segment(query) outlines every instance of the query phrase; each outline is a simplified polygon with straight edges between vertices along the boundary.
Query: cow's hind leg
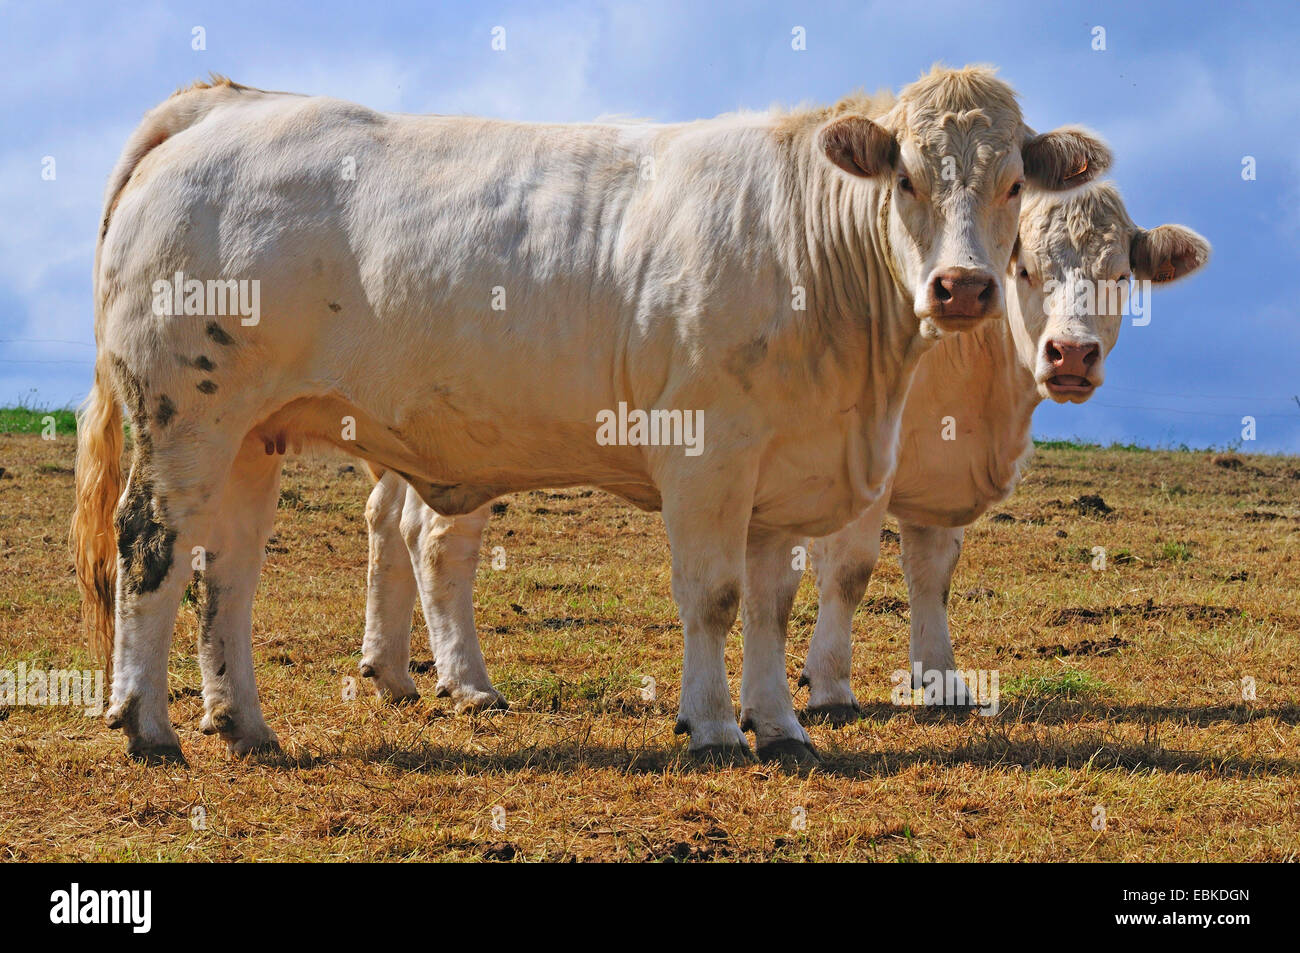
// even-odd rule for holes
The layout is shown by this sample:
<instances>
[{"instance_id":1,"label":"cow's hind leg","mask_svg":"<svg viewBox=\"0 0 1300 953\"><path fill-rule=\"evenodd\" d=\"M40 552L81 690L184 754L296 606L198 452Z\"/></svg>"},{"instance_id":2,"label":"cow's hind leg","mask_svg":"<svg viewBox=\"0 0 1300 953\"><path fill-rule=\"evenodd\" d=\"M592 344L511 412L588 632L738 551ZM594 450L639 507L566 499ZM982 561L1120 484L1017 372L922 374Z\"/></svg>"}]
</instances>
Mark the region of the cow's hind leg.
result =
<instances>
[{"instance_id":1,"label":"cow's hind leg","mask_svg":"<svg viewBox=\"0 0 1300 953\"><path fill-rule=\"evenodd\" d=\"M199 661L203 679L204 709L201 730L206 734L220 734L234 756L279 750L277 737L265 722L259 701L252 658L252 606L268 539L272 531L278 498L282 456L265 454L261 438L246 438L219 499L221 518L214 520L208 544L202 555L202 568L196 572L196 603L199 620Z\"/></svg>"},{"instance_id":2,"label":"cow's hind leg","mask_svg":"<svg viewBox=\"0 0 1300 953\"><path fill-rule=\"evenodd\" d=\"M114 662L110 705L105 715L108 726L125 731L130 757L149 762L184 759L168 714L168 658L178 605L192 574L191 564L193 549L207 545L214 500L225 480L234 454L233 442L224 444L219 435L188 433L184 442L171 440L166 425L143 412L142 390L134 380L126 390L131 399L135 441L131 471L114 520L118 543Z\"/></svg>"},{"instance_id":3,"label":"cow's hind leg","mask_svg":"<svg viewBox=\"0 0 1300 953\"><path fill-rule=\"evenodd\" d=\"M409 489L401 526L414 566L438 676L436 695L452 699L457 714L508 707L505 697L493 687L486 668L477 633L473 605L473 584L484 530L490 511L487 504L464 516L444 517L423 503L414 491Z\"/></svg>"},{"instance_id":4,"label":"cow's hind leg","mask_svg":"<svg viewBox=\"0 0 1300 953\"><path fill-rule=\"evenodd\" d=\"M805 710L808 719L839 725L850 723L861 717L861 707L851 688L852 621L879 558L880 534L887 498L883 497L857 519L834 534L812 541L811 551L818 592L818 615L799 684L809 688L809 697Z\"/></svg>"},{"instance_id":5,"label":"cow's hind leg","mask_svg":"<svg viewBox=\"0 0 1300 953\"><path fill-rule=\"evenodd\" d=\"M817 758L808 735L799 722L793 710L786 667L786 648L788 620L802 574L792 567L793 549L802 542L801 537L779 532L750 528L746 553L743 626L744 630L744 660L741 693L741 729L754 731L759 758L765 759L791 759L804 763L816 762Z\"/></svg>"},{"instance_id":6,"label":"cow's hind leg","mask_svg":"<svg viewBox=\"0 0 1300 953\"><path fill-rule=\"evenodd\" d=\"M402 516L409 486L396 472L389 470L384 473L371 492L366 508L369 537L369 559L367 575L366 625L360 667L362 676L372 679L379 697L389 701L416 700L420 695L409 672L411 623L417 592L417 584L411 556L402 534Z\"/></svg>"}]
</instances>

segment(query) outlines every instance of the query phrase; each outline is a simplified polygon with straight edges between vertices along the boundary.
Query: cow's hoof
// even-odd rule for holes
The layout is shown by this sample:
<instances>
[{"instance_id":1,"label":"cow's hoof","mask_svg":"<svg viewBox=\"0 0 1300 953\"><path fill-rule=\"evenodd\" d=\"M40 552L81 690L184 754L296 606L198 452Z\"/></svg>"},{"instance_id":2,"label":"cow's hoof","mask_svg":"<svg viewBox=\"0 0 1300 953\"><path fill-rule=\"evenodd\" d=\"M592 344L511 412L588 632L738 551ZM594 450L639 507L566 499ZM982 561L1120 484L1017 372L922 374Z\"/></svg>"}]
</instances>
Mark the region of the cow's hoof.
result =
<instances>
[{"instance_id":1,"label":"cow's hoof","mask_svg":"<svg viewBox=\"0 0 1300 953\"><path fill-rule=\"evenodd\" d=\"M279 755L283 753L277 737L268 728L268 735L234 739L226 739L229 753L236 758L247 758Z\"/></svg>"},{"instance_id":2,"label":"cow's hoof","mask_svg":"<svg viewBox=\"0 0 1300 953\"><path fill-rule=\"evenodd\" d=\"M419 701L420 697L418 690L413 686L408 690L393 690L377 684L376 689L376 695L383 703L397 706L413 704Z\"/></svg>"},{"instance_id":3,"label":"cow's hoof","mask_svg":"<svg viewBox=\"0 0 1300 953\"><path fill-rule=\"evenodd\" d=\"M126 700L112 705L107 709L104 716L107 727L112 730L126 730L129 735L136 733L136 698L132 696Z\"/></svg>"},{"instance_id":4,"label":"cow's hoof","mask_svg":"<svg viewBox=\"0 0 1300 953\"><path fill-rule=\"evenodd\" d=\"M509 701L502 695L495 691L491 693L484 693L481 699L458 701L453 709L457 715L475 715L492 711L504 711L509 710Z\"/></svg>"},{"instance_id":5,"label":"cow's hoof","mask_svg":"<svg viewBox=\"0 0 1300 953\"><path fill-rule=\"evenodd\" d=\"M472 715L495 710L507 710L509 706L508 699L494 688L474 689L440 684L436 691L437 697L451 698L456 715Z\"/></svg>"},{"instance_id":6,"label":"cow's hoof","mask_svg":"<svg viewBox=\"0 0 1300 953\"><path fill-rule=\"evenodd\" d=\"M800 721L805 724L824 724L834 728L844 727L860 720L863 716L860 706L856 704L841 704L809 705L800 714Z\"/></svg>"},{"instance_id":7,"label":"cow's hoof","mask_svg":"<svg viewBox=\"0 0 1300 953\"><path fill-rule=\"evenodd\" d=\"M816 766L821 760L811 745L799 739L791 738L781 738L758 745L758 758L763 761L789 763L800 766Z\"/></svg>"},{"instance_id":8,"label":"cow's hoof","mask_svg":"<svg viewBox=\"0 0 1300 953\"><path fill-rule=\"evenodd\" d=\"M128 744L127 752L129 759L148 765L162 765L166 764L181 765L187 765L187 761L179 744L170 742L154 743L142 741L133 741Z\"/></svg>"},{"instance_id":9,"label":"cow's hoof","mask_svg":"<svg viewBox=\"0 0 1300 953\"><path fill-rule=\"evenodd\" d=\"M714 767L730 767L750 765L756 760L748 744L709 744L689 748L687 754L690 761L700 765Z\"/></svg>"},{"instance_id":10,"label":"cow's hoof","mask_svg":"<svg viewBox=\"0 0 1300 953\"><path fill-rule=\"evenodd\" d=\"M112 706L105 714L105 722L110 729L123 730L127 738L127 756L132 760L149 765L187 763L175 732L170 723L166 721L151 730L144 730L136 695Z\"/></svg>"},{"instance_id":11,"label":"cow's hoof","mask_svg":"<svg viewBox=\"0 0 1300 953\"><path fill-rule=\"evenodd\" d=\"M236 730L236 721L233 715L224 707L210 712L206 712L200 723L200 732L206 735L220 734L226 736L234 734Z\"/></svg>"},{"instance_id":12,"label":"cow's hoof","mask_svg":"<svg viewBox=\"0 0 1300 953\"><path fill-rule=\"evenodd\" d=\"M419 693L414 681L407 672L403 671L394 675L389 675L382 668L363 660L359 667L360 675L373 681L377 697L385 703L398 704L413 702L419 699Z\"/></svg>"},{"instance_id":13,"label":"cow's hoof","mask_svg":"<svg viewBox=\"0 0 1300 953\"><path fill-rule=\"evenodd\" d=\"M955 721L966 720L971 714L977 710L976 706L965 704L933 704L913 707L916 720L924 722Z\"/></svg>"}]
</instances>

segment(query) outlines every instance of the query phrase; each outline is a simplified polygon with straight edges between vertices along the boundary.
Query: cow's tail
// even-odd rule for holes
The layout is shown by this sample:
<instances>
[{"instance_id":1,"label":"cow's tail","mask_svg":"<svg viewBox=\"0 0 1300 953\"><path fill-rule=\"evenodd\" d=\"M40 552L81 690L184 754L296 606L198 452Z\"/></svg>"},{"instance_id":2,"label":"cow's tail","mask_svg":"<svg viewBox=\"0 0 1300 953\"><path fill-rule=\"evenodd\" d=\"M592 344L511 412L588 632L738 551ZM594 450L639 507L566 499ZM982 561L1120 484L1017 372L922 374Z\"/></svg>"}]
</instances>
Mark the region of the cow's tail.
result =
<instances>
[{"instance_id":1,"label":"cow's tail","mask_svg":"<svg viewBox=\"0 0 1300 953\"><path fill-rule=\"evenodd\" d=\"M147 154L167 140L202 120L214 107L250 90L215 75L211 82L199 83L180 91L150 111L129 138L109 178L94 259L93 291L95 336L100 349L96 359L93 387L78 413L75 476L75 509L70 532L70 545L82 601L83 617L92 647L106 663L111 663L113 645L117 557L114 515L123 484L121 458L124 440L121 405L115 390L109 354L103 349L106 304L100 282L100 257L112 215L133 173Z\"/></svg>"},{"instance_id":2,"label":"cow's tail","mask_svg":"<svg viewBox=\"0 0 1300 953\"><path fill-rule=\"evenodd\" d=\"M114 608L117 570L114 514L122 488L121 456L123 441L122 411L111 381L111 371L105 356L101 355L96 364L94 384L78 415L75 475L76 504L70 535L70 542L83 609L83 617L92 647L105 663L111 660L114 631Z\"/></svg>"}]
</instances>

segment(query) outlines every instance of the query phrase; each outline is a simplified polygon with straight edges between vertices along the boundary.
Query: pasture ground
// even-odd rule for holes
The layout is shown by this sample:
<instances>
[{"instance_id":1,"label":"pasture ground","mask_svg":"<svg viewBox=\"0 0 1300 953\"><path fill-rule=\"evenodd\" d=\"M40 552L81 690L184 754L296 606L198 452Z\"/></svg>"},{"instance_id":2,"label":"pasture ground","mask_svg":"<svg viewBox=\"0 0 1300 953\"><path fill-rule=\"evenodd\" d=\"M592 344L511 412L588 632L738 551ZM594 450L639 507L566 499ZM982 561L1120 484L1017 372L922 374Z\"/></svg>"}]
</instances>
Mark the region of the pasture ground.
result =
<instances>
[{"instance_id":1,"label":"pasture ground","mask_svg":"<svg viewBox=\"0 0 1300 953\"><path fill-rule=\"evenodd\" d=\"M682 653L662 523L610 497L582 489L514 495L491 521L485 544L505 550L506 569L478 569L478 623L491 673L513 708L469 720L435 697L422 618L411 628L421 701L397 708L378 703L363 680L356 700L344 699L344 679L357 674L364 608L366 471L341 457L290 458L254 619L255 658L266 715L285 747L283 757L238 762L197 729L202 710L193 611L181 611L171 662L171 710L190 765L149 768L126 761L123 736L68 708L0 708L0 860L370 860L374 859L1279 861L1300 858L1300 458L1065 447L1040 448L1018 493L969 529L950 609L959 664L1000 672L1001 713L938 718L890 704L890 672L907 666L907 608L896 539L887 532L880 565L855 620L854 686L866 716L849 728L810 727L825 763L807 773L772 765L700 768L684 757L684 741L672 733ZM73 439L15 432L0 436L0 668L94 668L79 631L78 602L65 543L72 498ZM794 607L788 663L792 687L813 629L817 598L809 575ZM734 697L739 694L739 624L727 648ZM1107 548L1106 570L1092 569L1094 545ZM1097 494L1113 513L1074 503ZM642 700L643 677L655 679L657 699ZM1254 679L1256 700L1243 700L1245 678Z\"/></svg>"}]
</instances>

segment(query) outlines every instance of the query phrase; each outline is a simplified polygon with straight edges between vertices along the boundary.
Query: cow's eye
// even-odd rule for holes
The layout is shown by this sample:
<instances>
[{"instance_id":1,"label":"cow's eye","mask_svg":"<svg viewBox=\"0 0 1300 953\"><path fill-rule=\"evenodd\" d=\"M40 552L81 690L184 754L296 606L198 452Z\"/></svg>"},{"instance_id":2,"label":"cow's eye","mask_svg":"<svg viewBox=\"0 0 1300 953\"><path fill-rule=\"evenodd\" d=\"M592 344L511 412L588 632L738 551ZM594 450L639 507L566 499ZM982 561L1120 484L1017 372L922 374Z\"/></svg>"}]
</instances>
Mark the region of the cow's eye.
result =
<instances>
[{"instance_id":1,"label":"cow's eye","mask_svg":"<svg viewBox=\"0 0 1300 953\"><path fill-rule=\"evenodd\" d=\"M1012 187L1009 193L1009 198L1015 198L1020 194L1023 186L1023 182L1017 182Z\"/></svg>"},{"instance_id":2,"label":"cow's eye","mask_svg":"<svg viewBox=\"0 0 1300 953\"><path fill-rule=\"evenodd\" d=\"M900 189L906 193L911 195L915 195L914 187L909 177L904 175L899 177L898 184Z\"/></svg>"},{"instance_id":3,"label":"cow's eye","mask_svg":"<svg viewBox=\"0 0 1300 953\"><path fill-rule=\"evenodd\" d=\"M1029 279L1029 274L1026 268L1023 267L1019 269L1018 278L1028 281Z\"/></svg>"}]
</instances>

